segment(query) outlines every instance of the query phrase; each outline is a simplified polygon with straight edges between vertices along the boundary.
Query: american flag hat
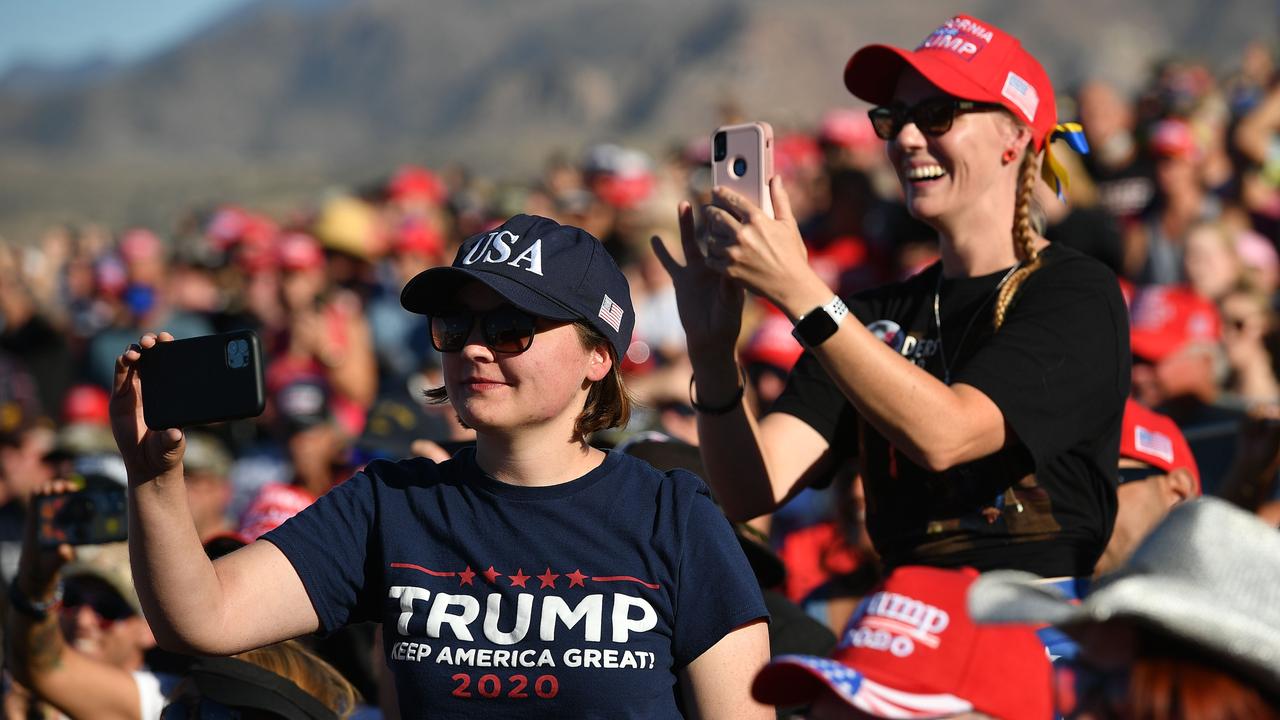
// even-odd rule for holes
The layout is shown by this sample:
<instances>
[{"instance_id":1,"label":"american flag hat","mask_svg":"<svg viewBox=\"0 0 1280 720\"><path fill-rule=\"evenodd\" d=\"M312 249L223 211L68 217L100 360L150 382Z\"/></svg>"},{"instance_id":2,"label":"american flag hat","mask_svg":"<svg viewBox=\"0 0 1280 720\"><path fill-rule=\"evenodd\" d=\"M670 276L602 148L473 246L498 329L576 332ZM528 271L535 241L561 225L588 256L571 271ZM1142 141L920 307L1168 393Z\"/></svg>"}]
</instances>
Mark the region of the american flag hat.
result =
<instances>
[{"instance_id":1,"label":"american flag hat","mask_svg":"<svg viewBox=\"0 0 1280 720\"><path fill-rule=\"evenodd\" d=\"M1196 495L1201 492L1199 471L1195 458L1184 435L1172 419L1147 408L1130 398L1126 403L1123 422L1120 452L1120 457L1138 461L1168 473L1180 468L1188 470L1194 480Z\"/></svg>"},{"instance_id":2,"label":"american flag hat","mask_svg":"<svg viewBox=\"0 0 1280 720\"><path fill-rule=\"evenodd\" d=\"M471 280L485 284L517 308L537 316L557 320L587 322L609 340L619 359L624 358L631 341L635 318L628 281L600 241L586 231L539 216L522 214L514 216L496 228L479 233L464 241L451 266L426 269L408 282L401 293L401 305L411 312L429 315L455 310L458 289Z\"/></svg>"},{"instance_id":3,"label":"american flag hat","mask_svg":"<svg viewBox=\"0 0 1280 720\"><path fill-rule=\"evenodd\" d=\"M828 691L855 709L875 718L937 718L975 711L1008 720L1048 720L1053 717L1052 671L1046 649L1030 625L975 626L966 609L968 588L979 576L975 570L906 566L898 569L856 609L832 658L797 655L778 656L756 676L751 690L758 701L784 707L806 706Z\"/></svg>"}]
</instances>

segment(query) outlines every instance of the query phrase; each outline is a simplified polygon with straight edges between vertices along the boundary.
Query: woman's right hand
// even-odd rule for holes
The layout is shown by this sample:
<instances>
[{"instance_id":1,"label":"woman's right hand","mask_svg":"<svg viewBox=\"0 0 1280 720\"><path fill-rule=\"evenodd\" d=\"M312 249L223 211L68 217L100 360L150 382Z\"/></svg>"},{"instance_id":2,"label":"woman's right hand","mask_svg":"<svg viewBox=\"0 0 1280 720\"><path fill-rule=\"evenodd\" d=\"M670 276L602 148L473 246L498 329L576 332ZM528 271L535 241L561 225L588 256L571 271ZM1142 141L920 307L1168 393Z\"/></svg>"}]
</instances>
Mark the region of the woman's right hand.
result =
<instances>
[{"instance_id":1,"label":"woman's right hand","mask_svg":"<svg viewBox=\"0 0 1280 720\"><path fill-rule=\"evenodd\" d=\"M687 202L681 202L677 208L684 264L680 264L667 249L662 239L656 236L651 239L653 250L674 282L680 318L685 331L691 356L699 356L720 352L730 356L740 334L745 293L740 283L709 268L696 240L692 206Z\"/></svg>"},{"instance_id":2,"label":"woman's right hand","mask_svg":"<svg viewBox=\"0 0 1280 720\"><path fill-rule=\"evenodd\" d=\"M185 439L181 430L174 428L158 431L150 430L145 423L140 378L137 365L143 350L152 348L159 342L171 342L174 338L168 332L144 334L136 345L132 345L116 359L113 387L110 402L110 415L113 434L126 466L131 485L147 481L168 473L180 467L185 448Z\"/></svg>"}]
</instances>

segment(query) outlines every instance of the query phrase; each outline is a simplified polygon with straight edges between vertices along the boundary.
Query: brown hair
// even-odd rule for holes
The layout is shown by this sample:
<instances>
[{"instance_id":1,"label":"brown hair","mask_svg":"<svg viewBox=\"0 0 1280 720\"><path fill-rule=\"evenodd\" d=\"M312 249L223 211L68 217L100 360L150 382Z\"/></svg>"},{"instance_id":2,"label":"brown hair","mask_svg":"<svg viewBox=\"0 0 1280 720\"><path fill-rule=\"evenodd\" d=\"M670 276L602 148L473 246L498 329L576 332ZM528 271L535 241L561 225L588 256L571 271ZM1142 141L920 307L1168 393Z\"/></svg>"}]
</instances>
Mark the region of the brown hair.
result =
<instances>
[{"instance_id":1,"label":"brown hair","mask_svg":"<svg viewBox=\"0 0 1280 720\"><path fill-rule=\"evenodd\" d=\"M358 691L331 665L295 641L289 640L239 654L234 657L284 677L331 709L343 720L353 713L360 698Z\"/></svg>"},{"instance_id":2,"label":"brown hair","mask_svg":"<svg viewBox=\"0 0 1280 720\"><path fill-rule=\"evenodd\" d=\"M1191 659L1155 656L1138 658L1131 667L1127 717L1133 720L1278 720L1280 714L1275 705L1255 687L1242 682L1231 675Z\"/></svg>"},{"instance_id":3,"label":"brown hair","mask_svg":"<svg viewBox=\"0 0 1280 720\"><path fill-rule=\"evenodd\" d=\"M605 429L624 426L629 422L631 409L634 400L626 387L621 374L620 359L616 355L610 342L597 330L584 322L575 322L574 326L583 348L588 349L604 346L613 362L608 375L591 385L582 411L575 422L574 438L585 443L591 434ZM424 390L424 396L430 404L442 404L449 401L447 390L444 385Z\"/></svg>"},{"instance_id":4,"label":"brown hair","mask_svg":"<svg viewBox=\"0 0 1280 720\"><path fill-rule=\"evenodd\" d=\"M1039 178L1038 156L1028 144L1020 166L1018 191L1014 214L1013 235L1015 250L1022 264L1012 274L1000 288L993 314L994 329L998 330L1002 325L1019 288L1031 274L1041 267L1040 251L1035 247L1036 232L1033 223L1033 197L1035 185Z\"/></svg>"}]
</instances>

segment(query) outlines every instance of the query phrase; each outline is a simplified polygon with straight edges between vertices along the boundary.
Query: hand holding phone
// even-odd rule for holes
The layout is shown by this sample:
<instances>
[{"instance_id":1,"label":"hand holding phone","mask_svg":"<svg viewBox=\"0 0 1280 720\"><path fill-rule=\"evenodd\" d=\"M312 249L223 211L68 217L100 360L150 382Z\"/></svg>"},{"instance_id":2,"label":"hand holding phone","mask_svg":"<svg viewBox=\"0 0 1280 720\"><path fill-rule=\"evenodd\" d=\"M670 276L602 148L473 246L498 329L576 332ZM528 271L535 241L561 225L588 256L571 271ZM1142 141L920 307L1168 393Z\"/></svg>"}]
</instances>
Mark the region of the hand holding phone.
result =
<instances>
[{"instance_id":1,"label":"hand holding phone","mask_svg":"<svg viewBox=\"0 0 1280 720\"><path fill-rule=\"evenodd\" d=\"M754 203L770 218L774 217L773 206L769 191L769 181L773 175L773 131L771 125L765 122L752 122L720 127L712 134L712 158L713 186L726 187L745 196Z\"/></svg>"},{"instance_id":2,"label":"hand holding phone","mask_svg":"<svg viewBox=\"0 0 1280 720\"><path fill-rule=\"evenodd\" d=\"M265 408L265 386L260 341L255 333L246 330L159 343L142 350L138 363L144 419L150 430L177 428L256 416Z\"/></svg>"}]
</instances>

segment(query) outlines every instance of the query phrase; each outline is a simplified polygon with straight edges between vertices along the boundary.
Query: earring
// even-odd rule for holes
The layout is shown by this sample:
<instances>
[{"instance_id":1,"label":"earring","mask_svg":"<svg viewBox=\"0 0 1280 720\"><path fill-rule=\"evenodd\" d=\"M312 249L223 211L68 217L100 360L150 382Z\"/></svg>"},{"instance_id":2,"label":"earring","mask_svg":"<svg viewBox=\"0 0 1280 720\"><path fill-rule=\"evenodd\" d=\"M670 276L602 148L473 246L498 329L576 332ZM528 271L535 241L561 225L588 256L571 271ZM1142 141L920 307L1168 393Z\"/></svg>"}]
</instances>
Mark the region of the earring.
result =
<instances>
[{"instance_id":1,"label":"earring","mask_svg":"<svg viewBox=\"0 0 1280 720\"><path fill-rule=\"evenodd\" d=\"M1002 156L1003 162L1006 164L1013 162L1017 156L1017 151L1011 148L1005 150Z\"/></svg>"}]
</instances>

